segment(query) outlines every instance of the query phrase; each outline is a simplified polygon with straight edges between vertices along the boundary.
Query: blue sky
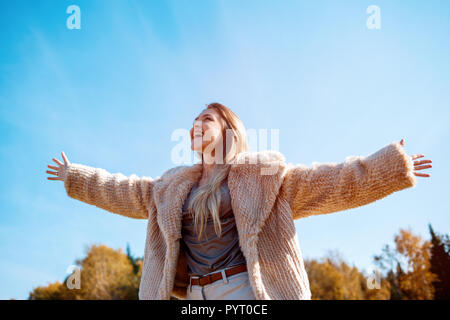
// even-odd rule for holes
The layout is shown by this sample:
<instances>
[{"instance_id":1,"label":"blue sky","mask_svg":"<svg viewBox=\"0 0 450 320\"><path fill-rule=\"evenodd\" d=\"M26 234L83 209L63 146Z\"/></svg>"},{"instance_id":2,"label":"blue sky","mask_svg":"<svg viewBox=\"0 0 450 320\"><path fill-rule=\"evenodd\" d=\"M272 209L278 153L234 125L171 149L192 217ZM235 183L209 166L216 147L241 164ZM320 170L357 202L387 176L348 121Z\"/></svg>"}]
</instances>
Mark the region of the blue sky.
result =
<instances>
[{"instance_id":1,"label":"blue sky","mask_svg":"<svg viewBox=\"0 0 450 320\"><path fill-rule=\"evenodd\" d=\"M31 288L64 279L68 266L84 255L85 245L97 243L124 249L129 242L134 255L143 256L147 221L125 218L69 198L61 181L47 181L46 166L64 150L70 161L103 168L111 172L156 177L172 167L171 150L178 143L170 140L172 132L179 128L189 129L193 120L208 102L220 102L231 108L243 121L247 129L280 129L279 150L291 163L340 162L350 155L369 155L395 140L405 139L408 154L423 153L433 161L433 168L426 170L432 178L419 178L417 187L404 190L369 205L347 211L299 220L295 222L304 258L319 258L329 250L338 250L348 262L366 270L372 267L373 258L400 228L409 228L428 239L427 224L431 222L437 232L450 233L448 193L449 187L450 89L450 2L438 1L277 1L180 1L119 1L45 0L39 1L5 1L0 4L0 135L0 299L26 299ZM81 8L81 30L68 30L66 8L73 3ZM369 30L366 26L368 5L378 5L381 10L381 30Z\"/></svg>"}]
</instances>

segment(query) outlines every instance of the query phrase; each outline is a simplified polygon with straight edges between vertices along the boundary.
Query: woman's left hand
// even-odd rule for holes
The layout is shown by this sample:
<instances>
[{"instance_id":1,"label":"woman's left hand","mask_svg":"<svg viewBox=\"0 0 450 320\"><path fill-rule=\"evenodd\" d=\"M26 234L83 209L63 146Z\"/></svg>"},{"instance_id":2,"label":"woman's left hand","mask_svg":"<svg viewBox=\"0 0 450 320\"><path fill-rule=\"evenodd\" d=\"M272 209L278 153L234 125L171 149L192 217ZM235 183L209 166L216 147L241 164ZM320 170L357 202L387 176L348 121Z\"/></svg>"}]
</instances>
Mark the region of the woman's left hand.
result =
<instances>
[{"instance_id":1,"label":"woman's left hand","mask_svg":"<svg viewBox=\"0 0 450 320\"><path fill-rule=\"evenodd\" d=\"M432 163L432 160L420 160L418 161L414 161L414 170L421 170L425 169L430 168L433 166L431 165L422 165L428 163ZM430 177L430 175L428 174L414 172L413 171L414 175L421 177ZM424 154L416 154L411 156L411 158L414 160L418 158L424 157ZM400 146L404 146L404 140L403 138L400 142Z\"/></svg>"}]
</instances>

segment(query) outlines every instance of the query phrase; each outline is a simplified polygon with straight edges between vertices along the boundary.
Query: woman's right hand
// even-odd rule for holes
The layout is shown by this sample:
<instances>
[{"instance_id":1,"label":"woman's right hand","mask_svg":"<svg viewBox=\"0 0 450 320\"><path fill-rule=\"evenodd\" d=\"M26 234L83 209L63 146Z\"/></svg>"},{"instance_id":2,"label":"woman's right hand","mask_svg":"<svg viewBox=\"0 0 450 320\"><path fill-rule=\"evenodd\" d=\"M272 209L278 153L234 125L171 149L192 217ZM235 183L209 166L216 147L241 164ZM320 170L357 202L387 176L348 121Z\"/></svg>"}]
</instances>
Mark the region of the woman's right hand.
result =
<instances>
[{"instance_id":1,"label":"woman's right hand","mask_svg":"<svg viewBox=\"0 0 450 320\"><path fill-rule=\"evenodd\" d=\"M64 162L65 163L61 163L58 159L54 158L52 160L59 166L48 165L48 168L52 169L57 171L53 171L47 170L46 173L57 176L55 177L47 177L48 180L60 180L64 181L66 177L67 170L70 164L70 163L63 151L62 153L61 151L62 158Z\"/></svg>"}]
</instances>

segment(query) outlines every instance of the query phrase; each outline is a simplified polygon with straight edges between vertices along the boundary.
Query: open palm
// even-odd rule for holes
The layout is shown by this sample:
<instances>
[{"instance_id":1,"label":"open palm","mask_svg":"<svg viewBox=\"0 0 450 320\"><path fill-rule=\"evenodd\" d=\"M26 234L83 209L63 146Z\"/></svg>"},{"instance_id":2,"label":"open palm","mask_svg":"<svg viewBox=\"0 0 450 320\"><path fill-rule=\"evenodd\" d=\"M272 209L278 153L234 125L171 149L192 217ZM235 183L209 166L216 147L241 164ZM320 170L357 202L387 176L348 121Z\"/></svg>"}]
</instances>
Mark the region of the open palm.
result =
<instances>
[{"instance_id":1,"label":"open palm","mask_svg":"<svg viewBox=\"0 0 450 320\"><path fill-rule=\"evenodd\" d=\"M52 175L54 175L57 177L52 177L50 176L46 178L49 180L65 180L67 170L70 164L70 163L66 156L64 152L61 152L62 158L64 162L64 163L60 162L57 158L52 158L52 160L59 166L49 165L47 167L56 171L52 171L48 170L45 172Z\"/></svg>"},{"instance_id":2,"label":"open palm","mask_svg":"<svg viewBox=\"0 0 450 320\"><path fill-rule=\"evenodd\" d=\"M430 168L433 166L431 165L422 165L428 163L432 163L432 160L420 160L418 161L414 161L414 172L413 172L415 176L422 177L430 177L430 175L428 174L415 172L417 170L421 170L425 169ZM412 160L413 160L424 157L424 154L416 154L411 156ZM404 146L405 141L403 138L400 142L400 146Z\"/></svg>"}]
</instances>

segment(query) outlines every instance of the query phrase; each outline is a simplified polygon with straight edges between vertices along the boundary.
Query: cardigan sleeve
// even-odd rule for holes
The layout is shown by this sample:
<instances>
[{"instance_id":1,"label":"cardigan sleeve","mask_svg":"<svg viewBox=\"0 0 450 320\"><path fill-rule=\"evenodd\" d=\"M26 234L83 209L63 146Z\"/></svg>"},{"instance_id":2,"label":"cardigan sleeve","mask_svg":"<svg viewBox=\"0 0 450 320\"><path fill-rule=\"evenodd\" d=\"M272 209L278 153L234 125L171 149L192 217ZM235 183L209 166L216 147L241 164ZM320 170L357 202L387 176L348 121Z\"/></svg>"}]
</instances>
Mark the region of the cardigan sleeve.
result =
<instances>
[{"instance_id":1,"label":"cardigan sleeve","mask_svg":"<svg viewBox=\"0 0 450 320\"><path fill-rule=\"evenodd\" d=\"M140 219L144 219L148 218L148 211L152 198L153 186L155 180L150 177L144 177L140 178L133 174L128 177L120 173L112 174L105 170L84 165L71 163L67 169L64 181L64 186L69 197L73 198L111 212L132 218Z\"/></svg>"},{"instance_id":2,"label":"cardigan sleeve","mask_svg":"<svg viewBox=\"0 0 450 320\"><path fill-rule=\"evenodd\" d=\"M413 160L398 142L392 142L376 152L366 157L358 156L348 156L343 163L320 163L314 162L311 167L289 164L280 190L282 197L286 199L292 211L293 219L297 219L313 215L330 213L362 206L383 198L395 192L406 188L413 187L417 184L417 179L413 173L414 167Z\"/></svg>"}]
</instances>

